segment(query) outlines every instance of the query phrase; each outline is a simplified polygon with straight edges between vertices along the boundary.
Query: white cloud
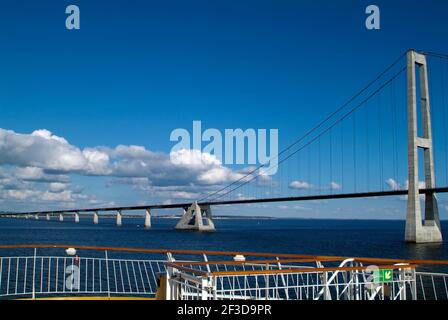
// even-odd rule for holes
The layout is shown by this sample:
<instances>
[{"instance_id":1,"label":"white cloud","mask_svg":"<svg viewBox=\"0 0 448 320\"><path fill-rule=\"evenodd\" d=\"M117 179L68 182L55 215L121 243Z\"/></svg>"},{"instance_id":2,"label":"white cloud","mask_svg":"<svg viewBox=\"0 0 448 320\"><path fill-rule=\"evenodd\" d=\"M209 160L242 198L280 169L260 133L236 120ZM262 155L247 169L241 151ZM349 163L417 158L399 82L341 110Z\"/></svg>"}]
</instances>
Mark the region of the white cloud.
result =
<instances>
[{"instance_id":1,"label":"white cloud","mask_svg":"<svg viewBox=\"0 0 448 320\"><path fill-rule=\"evenodd\" d=\"M294 189L309 189L313 186L307 182L303 181L295 180L296 181L292 181L289 185L289 188Z\"/></svg>"},{"instance_id":2,"label":"white cloud","mask_svg":"<svg viewBox=\"0 0 448 320\"><path fill-rule=\"evenodd\" d=\"M181 149L181 150L170 152L170 158L172 163L179 166L183 166L191 168L198 168L220 166L221 162L213 155L207 153L203 153L198 150Z\"/></svg>"},{"instance_id":3,"label":"white cloud","mask_svg":"<svg viewBox=\"0 0 448 320\"><path fill-rule=\"evenodd\" d=\"M74 173L84 175L92 175L135 178L147 177L152 185L187 185L191 184L206 185L213 185L233 181L242 177L243 173L235 172L224 166L215 156L195 150L179 150L168 154L153 152L141 146L129 145L131 146L119 145L115 148L99 147L90 147L81 149L68 143L66 139L55 135L44 129L37 130L29 134L19 134L9 130L0 129L0 164L17 166L17 176L23 180L36 180L51 181L51 177L56 179L57 174L63 173L67 174Z\"/></svg>"},{"instance_id":4,"label":"white cloud","mask_svg":"<svg viewBox=\"0 0 448 320\"><path fill-rule=\"evenodd\" d=\"M385 182L389 187L391 189L395 191L395 190L399 190L400 188L400 187L399 183L394 180L395 179L390 178L385 181Z\"/></svg>"},{"instance_id":5,"label":"white cloud","mask_svg":"<svg viewBox=\"0 0 448 320\"><path fill-rule=\"evenodd\" d=\"M236 196L236 198L239 200L250 200L254 199L254 197L250 197L243 195L245 194L239 193Z\"/></svg>"},{"instance_id":6,"label":"white cloud","mask_svg":"<svg viewBox=\"0 0 448 320\"><path fill-rule=\"evenodd\" d=\"M0 129L0 164L7 164L27 167L36 167L44 169L48 169L58 171L74 171L83 169L86 164L86 160L79 149L67 143L65 139L59 137L51 134L48 130L37 130L29 134L19 134L9 130Z\"/></svg>"},{"instance_id":7,"label":"white cloud","mask_svg":"<svg viewBox=\"0 0 448 320\"><path fill-rule=\"evenodd\" d=\"M15 200L25 200L30 198L36 195L37 193L36 191L28 190L7 190L5 195L6 197L7 198Z\"/></svg>"},{"instance_id":8,"label":"white cloud","mask_svg":"<svg viewBox=\"0 0 448 320\"><path fill-rule=\"evenodd\" d=\"M331 182L330 185L330 189L333 190L340 190L342 187L342 185L335 182Z\"/></svg>"},{"instance_id":9,"label":"white cloud","mask_svg":"<svg viewBox=\"0 0 448 320\"><path fill-rule=\"evenodd\" d=\"M87 148L82 151L83 156L85 157L87 162L85 170L87 174L98 175L105 175L110 174L111 171L109 167L109 155L105 152L95 149L91 148Z\"/></svg>"},{"instance_id":10,"label":"white cloud","mask_svg":"<svg viewBox=\"0 0 448 320\"><path fill-rule=\"evenodd\" d=\"M70 183L72 175L110 177L107 181L109 186L116 184L126 184L139 191L146 193L148 197L166 199L196 199L217 190L223 185L241 179L242 183L255 176L244 177L253 168L248 168L237 171L225 166L213 155L195 150L179 150L170 154L151 151L142 146L132 145L120 145L113 147L96 146L80 148L71 144L64 138L56 135L45 129L36 130L29 134L16 133L10 130L0 129L0 200L37 202L42 203L59 203L64 206L70 206L69 202L101 203L96 198L82 194L82 190L77 190ZM272 177L261 171L256 178L257 186L276 185ZM304 182L293 182L291 187L308 188L312 186ZM242 199L249 199L241 195L236 195Z\"/></svg>"},{"instance_id":11,"label":"white cloud","mask_svg":"<svg viewBox=\"0 0 448 320\"><path fill-rule=\"evenodd\" d=\"M67 202L74 202L76 197L74 197L71 191L64 190L66 191L58 192L49 192L47 191L41 194L40 193L39 199L45 201Z\"/></svg>"},{"instance_id":12,"label":"white cloud","mask_svg":"<svg viewBox=\"0 0 448 320\"><path fill-rule=\"evenodd\" d=\"M54 183L50 183L50 190L53 192L60 192L67 188L67 185L65 183L53 182Z\"/></svg>"},{"instance_id":13,"label":"white cloud","mask_svg":"<svg viewBox=\"0 0 448 320\"><path fill-rule=\"evenodd\" d=\"M44 169L36 167L17 167L9 173L10 178L11 176L25 181L48 182L68 182L70 178L66 175L58 174L50 174L46 173Z\"/></svg>"}]
</instances>

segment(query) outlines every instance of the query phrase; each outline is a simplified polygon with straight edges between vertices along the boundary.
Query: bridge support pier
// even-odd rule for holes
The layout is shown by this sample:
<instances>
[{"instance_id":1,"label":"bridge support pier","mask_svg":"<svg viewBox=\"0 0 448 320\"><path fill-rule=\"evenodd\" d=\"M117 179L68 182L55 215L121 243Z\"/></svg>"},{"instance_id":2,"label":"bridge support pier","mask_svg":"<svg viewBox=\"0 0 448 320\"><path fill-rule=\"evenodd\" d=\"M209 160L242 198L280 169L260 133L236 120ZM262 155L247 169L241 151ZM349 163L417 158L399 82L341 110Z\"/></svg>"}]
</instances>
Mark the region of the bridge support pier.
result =
<instances>
[{"instance_id":1,"label":"bridge support pier","mask_svg":"<svg viewBox=\"0 0 448 320\"><path fill-rule=\"evenodd\" d=\"M95 211L93 214L93 224L97 225L99 222L98 212Z\"/></svg>"},{"instance_id":2,"label":"bridge support pier","mask_svg":"<svg viewBox=\"0 0 448 320\"><path fill-rule=\"evenodd\" d=\"M146 209L145 218L144 227L146 228L150 228L151 226L151 214L150 209Z\"/></svg>"},{"instance_id":3,"label":"bridge support pier","mask_svg":"<svg viewBox=\"0 0 448 320\"><path fill-rule=\"evenodd\" d=\"M425 201L424 222L422 222L422 216L419 191L419 165L418 152L419 148L423 149L424 165L425 188L435 188L435 182L432 135L430 109L427 62L425 56L414 51L409 51L407 55L408 109L408 176L409 180L407 210L405 236L405 242L422 243L429 243L442 242L442 236L436 195L428 192L425 196ZM423 133L422 137L418 136L417 97L417 89L416 70L419 74L419 83L421 118Z\"/></svg>"},{"instance_id":4,"label":"bridge support pier","mask_svg":"<svg viewBox=\"0 0 448 320\"><path fill-rule=\"evenodd\" d=\"M79 214L77 211L75 214L75 223L79 223L80 219Z\"/></svg>"},{"instance_id":5,"label":"bridge support pier","mask_svg":"<svg viewBox=\"0 0 448 320\"><path fill-rule=\"evenodd\" d=\"M61 222L65 221L64 220L63 214L59 214L59 221Z\"/></svg>"},{"instance_id":6,"label":"bridge support pier","mask_svg":"<svg viewBox=\"0 0 448 320\"><path fill-rule=\"evenodd\" d=\"M120 209L118 212L117 210L116 221L116 225L120 227L121 225L122 227L122 215Z\"/></svg>"},{"instance_id":7,"label":"bridge support pier","mask_svg":"<svg viewBox=\"0 0 448 320\"><path fill-rule=\"evenodd\" d=\"M201 208L195 201L184 213L180 220L177 224L175 228L181 230L211 231L215 231L215 227L213 222L212 217L210 206L204 206Z\"/></svg>"}]
</instances>

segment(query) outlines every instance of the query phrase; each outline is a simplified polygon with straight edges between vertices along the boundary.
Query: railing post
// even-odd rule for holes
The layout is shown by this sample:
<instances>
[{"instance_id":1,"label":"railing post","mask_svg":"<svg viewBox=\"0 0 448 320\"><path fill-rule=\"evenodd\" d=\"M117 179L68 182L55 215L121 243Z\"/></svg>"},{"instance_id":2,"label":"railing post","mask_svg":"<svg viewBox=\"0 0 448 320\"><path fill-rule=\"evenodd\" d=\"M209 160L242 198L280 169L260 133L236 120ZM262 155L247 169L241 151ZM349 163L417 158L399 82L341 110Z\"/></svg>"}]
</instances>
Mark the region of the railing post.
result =
<instances>
[{"instance_id":1,"label":"railing post","mask_svg":"<svg viewBox=\"0 0 448 320\"><path fill-rule=\"evenodd\" d=\"M166 280L165 291L165 299L168 300L172 300L173 295L173 291L171 278L173 273L173 268L169 266L166 269L166 277L165 282ZM172 254L169 252L167 252L167 261L171 262L174 261Z\"/></svg>"},{"instance_id":2,"label":"railing post","mask_svg":"<svg viewBox=\"0 0 448 320\"><path fill-rule=\"evenodd\" d=\"M401 268L399 269L398 270L399 279L398 284L398 290L400 291L399 296L399 300L406 300L406 270L405 268ZM393 286L393 281L392 283L392 288Z\"/></svg>"},{"instance_id":3,"label":"railing post","mask_svg":"<svg viewBox=\"0 0 448 320\"><path fill-rule=\"evenodd\" d=\"M284 276L284 274L281 274L281 278L283 286L285 287L284 291L286 299L287 300L289 300L289 295L287 287ZM280 262L278 262L277 265L278 265L278 269L281 270L282 270L282 267ZM280 260L279 257L276 257L276 260Z\"/></svg>"},{"instance_id":4,"label":"railing post","mask_svg":"<svg viewBox=\"0 0 448 320\"><path fill-rule=\"evenodd\" d=\"M323 273L323 277L324 295L324 300L331 300L331 296L328 283L328 273L329 272L325 271Z\"/></svg>"},{"instance_id":5,"label":"railing post","mask_svg":"<svg viewBox=\"0 0 448 320\"><path fill-rule=\"evenodd\" d=\"M166 270L166 275L165 282L166 280L165 289L165 299L168 300L172 300L172 286L171 279L172 271L172 267L168 266Z\"/></svg>"},{"instance_id":6,"label":"railing post","mask_svg":"<svg viewBox=\"0 0 448 320\"><path fill-rule=\"evenodd\" d=\"M107 285L108 291L108 296L110 299L110 287L109 270L108 258L108 254L107 250L105 250L105 254L106 268Z\"/></svg>"},{"instance_id":7,"label":"railing post","mask_svg":"<svg viewBox=\"0 0 448 320\"><path fill-rule=\"evenodd\" d=\"M418 299L417 294L417 276L416 269L414 268L412 268L412 272L411 289L411 298L412 300L416 300Z\"/></svg>"},{"instance_id":8,"label":"railing post","mask_svg":"<svg viewBox=\"0 0 448 320\"><path fill-rule=\"evenodd\" d=\"M360 300L360 286L358 274L358 270L353 270L353 271L355 278L355 300L359 301Z\"/></svg>"},{"instance_id":9,"label":"railing post","mask_svg":"<svg viewBox=\"0 0 448 320\"><path fill-rule=\"evenodd\" d=\"M37 248L34 248L33 264L33 268L32 285L32 298L34 301L35 297L35 274L36 262L36 258Z\"/></svg>"},{"instance_id":10,"label":"railing post","mask_svg":"<svg viewBox=\"0 0 448 320\"><path fill-rule=\"evenodd\" d=\"M201 284L201 300L208 300L208 286L209 282L207 277L202 277Z\"/></svg>"}]
</instances>

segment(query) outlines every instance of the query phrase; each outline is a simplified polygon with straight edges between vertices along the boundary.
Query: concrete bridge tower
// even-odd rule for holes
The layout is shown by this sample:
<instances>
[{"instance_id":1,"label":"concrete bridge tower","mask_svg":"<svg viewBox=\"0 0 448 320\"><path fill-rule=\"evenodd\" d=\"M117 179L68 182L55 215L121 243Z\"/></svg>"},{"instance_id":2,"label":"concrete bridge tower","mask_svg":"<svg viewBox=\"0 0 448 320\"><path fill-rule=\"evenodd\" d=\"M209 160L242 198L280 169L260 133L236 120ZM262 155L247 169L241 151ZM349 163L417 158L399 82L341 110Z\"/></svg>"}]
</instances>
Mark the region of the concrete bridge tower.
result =
<instances>
[{"instance_id":1,"label":"concrete bridge tower","mask_svg":"<svg viewBox=\"0 0 448 320\"><path fill-rule=\"evenodd\" d=\"M409 180L405 238L405 242L421 243L442 242L442 236L436 195L432 192L425 194L424 220L422 223L422 215L420 202L419 185L419 159L418 154L419 148L423 149L424 165L424 174L425 188L430 189L435 187L435 181L431 121L427 63L425 55L410 50L407 54L408 121L408 182ZM417 71L419 75L419 89L422 130L423 137L420 137L418 132L417 101L417 80L416 75Z\"/></svg>"},{"instance_id":2,"label":"concrete bridge tower","mask_svg":"<svg viewBox=\"0 0 448 320\"><path fill-rule=\"evenodd\" d=\"M175 228L181 230L211 231L214 231L215 229L214 223L213 223L211 210L209 205L207 205L200 207L197 202L194 202L188 209L184 211L183 215L180 220L177 224Z\"/></svg>"}]
</instances>

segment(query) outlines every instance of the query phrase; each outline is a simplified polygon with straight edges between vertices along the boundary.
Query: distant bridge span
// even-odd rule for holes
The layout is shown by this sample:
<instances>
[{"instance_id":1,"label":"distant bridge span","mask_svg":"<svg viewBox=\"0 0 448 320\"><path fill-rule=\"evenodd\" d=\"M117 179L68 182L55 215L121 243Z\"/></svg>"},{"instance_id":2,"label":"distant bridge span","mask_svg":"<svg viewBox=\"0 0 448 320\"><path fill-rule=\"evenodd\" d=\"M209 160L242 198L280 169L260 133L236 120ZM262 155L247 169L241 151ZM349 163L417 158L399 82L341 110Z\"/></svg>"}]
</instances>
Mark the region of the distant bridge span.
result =
<instances>
[{"instance_id":1,"label":"distant bridge span","mask_svg":"<svg viewBox=\"0 0 448 320\"><path fill-rule=\"evenodd\" d=\"M341 199L364 198L396 196L408 195L408 190L404 189L403 190L381 191L373 192L328 194L303 196L247 199L222 201L200 202L197 204L202 207L222 205L241 204L264 203L282 202L303 201ZM163 209L187 208L191 206L191 202L187 203L161 204L134 206L102 207L88 208L81 209L59 210L38 211L24 212L18 212L4 213L3 215L13 216L20 215L70 214L91 212L124 211ZM436 188L419 189L420 194L448 193L448 187L440 187Z\"/></svg>"}]
</instances>

